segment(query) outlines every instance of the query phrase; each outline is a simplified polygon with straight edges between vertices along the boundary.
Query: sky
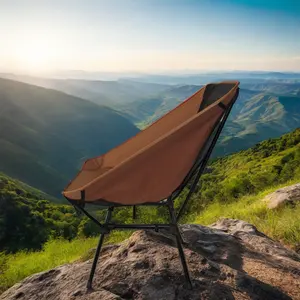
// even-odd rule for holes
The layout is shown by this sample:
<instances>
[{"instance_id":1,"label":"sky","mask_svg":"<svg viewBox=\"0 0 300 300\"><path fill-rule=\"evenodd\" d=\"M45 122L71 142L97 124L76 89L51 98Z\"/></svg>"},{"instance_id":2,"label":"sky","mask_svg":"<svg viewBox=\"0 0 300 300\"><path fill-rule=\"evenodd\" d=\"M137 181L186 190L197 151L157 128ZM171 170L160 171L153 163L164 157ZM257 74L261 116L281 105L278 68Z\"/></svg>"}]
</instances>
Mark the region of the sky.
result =
<instances>
[{"instance_id":1,"label":"sky","mask_svg":"<svg viewBox=\"0 0 300 300\"><path fill-rule=\"evenodd\" d=\"M300 0L106 0L0 0L0 34L1 38L0 55L0 72L15 72L33 74L64 70L81 70L93 72L173 72L189 72L213 70L249 70L300 71Z\"/></svg>"}]
</instances>

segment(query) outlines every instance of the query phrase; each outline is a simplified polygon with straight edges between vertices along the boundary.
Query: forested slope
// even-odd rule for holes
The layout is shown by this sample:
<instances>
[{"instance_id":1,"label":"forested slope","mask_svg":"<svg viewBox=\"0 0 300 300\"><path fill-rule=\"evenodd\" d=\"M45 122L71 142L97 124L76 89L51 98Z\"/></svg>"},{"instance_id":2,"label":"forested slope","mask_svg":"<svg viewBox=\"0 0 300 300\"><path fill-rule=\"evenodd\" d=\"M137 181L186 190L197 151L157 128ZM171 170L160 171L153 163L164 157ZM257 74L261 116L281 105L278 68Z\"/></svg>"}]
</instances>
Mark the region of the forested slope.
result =
<instances>
[{"instance_id":1,"label":"forested slope","mask_svg":"<svg viewBox=\"0 0 300 300\"><path fill-rule=\"evenodd\" d=\"M60 197L62 189L76 173L85 159L102 154L121 143L138 132L137 128L119 113L108 107L97 105L91 102L56 91L0 78L0 170L10 176L19 179L52 195Z\"/></svg>"}]
</instances>

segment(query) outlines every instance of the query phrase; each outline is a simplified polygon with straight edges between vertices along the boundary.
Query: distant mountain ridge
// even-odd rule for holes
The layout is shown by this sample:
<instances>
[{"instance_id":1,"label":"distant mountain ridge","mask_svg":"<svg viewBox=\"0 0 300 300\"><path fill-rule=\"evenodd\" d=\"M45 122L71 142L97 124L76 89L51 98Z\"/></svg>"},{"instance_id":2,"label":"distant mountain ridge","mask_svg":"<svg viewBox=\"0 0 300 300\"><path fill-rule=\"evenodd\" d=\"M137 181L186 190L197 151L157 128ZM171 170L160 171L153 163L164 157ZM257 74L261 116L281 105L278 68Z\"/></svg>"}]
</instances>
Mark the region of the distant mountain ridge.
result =
<instances>
[{"instance_id":1,"label":"distant mountain ridge","mask_svg":"<svg viewBox=\"0 0 300 300\"><path fill-rule=\"evenodd\" d=\"M11 109L18 122L14 125L10 124L10 132L17 130L15 134L2 140L2 150L11 155L8 161L12 163L15 157L27 156L29 161L34 161L37 168L42 169L44 174L45 170L60 182L73 177L75 160L77 169L85 157L99 154L117 144L110 140L118 140L119 133L122 141L138 131L130 130L131 134L124 134L122 130L125 118L130 121L125 127L132 126L130 122L135 123L139 128L144 128L165 114L202 87L199 83L205 83L220 80L232 79L233 73L231 72L178 77L185 80L186 84L165 84L168 80L160 84L146 82L155 76L149 75L144 82L133 81L127 78L114 81L94 81L75 79L63 80L16 76L20 80L33 82L38 85L42 85L67 91L68 95L52 90L47 91L67 98L70 100L62 106L64 111L55 124L59 124L68 107L75 113L68 112L69 128L61 127L42 135L31 128L43 128L45 110L33 114L27 107L23 107L21 112L19 105L10 101L6 108L2 107L3 111L9 106L16 105ZM275 73L259 72L250 74L239 72L241 84L239 97L231 113L214 151L213 156L222 156L248 148L265 139L277 137L300 126L300 78L298 73ZM44 158L49 159L48 150L56 147L49 143L48 135L51 141L58 140L55 144L59 145L64 144L65 135L71 139L52 160L47 162L48 167L44 169L44 163L36 159L36 155L43 160ZM97 104L103 103L111 108L95 105L87 100L83 103L89 103L89 109L85 110L84 117L79 118L81 109L77 97L69 95L72 94L85 96L90 100ZM104 132L100 133L101 141L96 136L96 128L114 128L114 137ZM56 171L57 161L64 160L68 175ZM71 130L79 124L85 128L75 132L81 132L80 138ZM106 119L105 124L113 124L103 127L100 123L100 119ZM26 143L26 147L15 148L16 144L24 145L21 143ZM18 136L23 137L16 142L12 136ZM72 119L71 115L77 115L77 119ZM12 148L10 143L14 144L13 151L8 150ZM70 158L69 160L67 153L73 153ZM16 174L7 173L15 178ZM2 103L7 100L2 96ZM26 122L26 126L22 126L22 122ZM157 76L162 79L167 76ZM13 122L12 116L8 122ZM30 144L32 144L33 151L31 151ZM22 177L26 176L24 170ZM47 151L43 145L47 145ZM13 165L8 169L14 169ZM41 113L43 118L38 117Z\"/></svg>"},{"instance_id":2,"label":"distant mountain ridge","mask_svg":"<svg viewBox=\"0 0 300 300\"><path fill-rule=\"evenodd\" d=\"M242 95L248 92L242 89L239 98L234 107L215 150L214 155L222 155L246 149L263 140L270 138L274 138L298 128L300 125L300 97L296 96L285 96L270 94L264 92L256 94L249 98Z\"/></svg>"},{"instance_id":3,"label":"distant mountain ridge","mask_svg":"<svg viewBox=\"0 0 300 300\"><path fill-rule=\"evenodd\" d=\"M122 79L115 81L92 80L76 79L64 79L42 78L29 76L9 74L0 74L0 77L30 84L63 92L73 96L89 100L100 105L106 105L112 107L119 104L123 104L146 98L168 89L168 85L152 83L147 83L125 80L127 79Z\"/></svg>"},{"instance_id":4,"label":"distant mountain ridge","mask_svg":"<svg viewBox=\"0 0 300 300\"><path fill-rule=\"evenodd\" d=\"M91 102L56 91L5 79L0 79L0 170L13 177L19 179L52 195L59 196L63 188L74 175L86 158L104 153L137 133L138 129L118 112L106 107L97 105Z\"/></svg>"}]
</instances>

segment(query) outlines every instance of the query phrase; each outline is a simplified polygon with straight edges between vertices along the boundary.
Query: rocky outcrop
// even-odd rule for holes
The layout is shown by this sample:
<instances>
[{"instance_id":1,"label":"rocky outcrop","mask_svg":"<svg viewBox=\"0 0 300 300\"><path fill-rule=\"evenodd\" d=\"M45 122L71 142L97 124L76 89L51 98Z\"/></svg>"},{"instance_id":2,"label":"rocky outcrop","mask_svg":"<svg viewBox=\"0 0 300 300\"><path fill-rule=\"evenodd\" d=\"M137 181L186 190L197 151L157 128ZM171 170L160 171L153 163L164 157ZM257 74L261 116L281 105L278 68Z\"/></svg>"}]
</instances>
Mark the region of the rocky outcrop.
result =
<instances>
[{"instance_id":1,"label":"rocky outcrop","mask_svg":"<svg viewBox=\"0 0 300 300\"><path fill-rule=\"evenodd\" d=\"M193 283L192 291L186 286L179 259L172 236L166 233L161 233L137 231L129 239L118 245L108 246L103 249L98 265L94 281L94 291L87 292L85 286L91 266L91 260L84 262L78 262L61 266L52 270L34 275L15 285L1 295L0 300L16 299L27 300L58 299L87 300L97 299L106 300L126 299L147 300L161 300L232 299L262 299L266 300L287 299L300 299L300 259L299 255L267 237L250 224L242 221L229 219L223 219L209 227L198 225L182 225L181 229L185 242L185 252Z\"/></svg>"},{"instance_id":2,"label":"rocky outcrop","mask_svg":"<svg viewBox=\"0 0 300 300\"><path fill-rule=\"evenodd\" d=\"M279 189L272 193L267 195L264 199L267 203L268 208L273 209L286 204L293 205L295 205L297 202L300 203L300 183L297 184L289 186Z\"/></svg>"}]
</instances>

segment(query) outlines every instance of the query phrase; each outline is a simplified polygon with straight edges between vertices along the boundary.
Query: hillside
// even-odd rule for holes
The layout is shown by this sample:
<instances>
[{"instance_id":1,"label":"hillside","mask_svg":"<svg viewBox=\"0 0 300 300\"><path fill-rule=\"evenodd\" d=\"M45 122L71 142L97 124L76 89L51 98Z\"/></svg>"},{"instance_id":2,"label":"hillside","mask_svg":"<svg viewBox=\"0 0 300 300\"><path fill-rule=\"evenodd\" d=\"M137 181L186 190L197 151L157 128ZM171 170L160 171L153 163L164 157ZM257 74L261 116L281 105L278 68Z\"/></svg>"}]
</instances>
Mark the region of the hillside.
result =
<instances>
[{"instance_id":1,"label":"hillside","mask_svg":"<svg viewBox=\"0 0 300 300\"><path fill-rule=\"evenodd\" d=\"M105 152L137 133L138 129L119 113L107 107L97 105L91 102L56 91L0 78L0 171L40 189L54 196L59 196L63 188L72 177L87 157L95 156Z\"/></svg>"},{"instance_id":2,"label":"hillside","mask_svg":"<svg viewBox=\"0 0 300 300\"><path fill-rule=\"evenodd\" d=\"M300 182L300 128L277 139L267 140L250 149L231 155L211 161L205 173L200 180L197 191L191 200L181 222L207 225L211 224L223 217L234 219L240 219L255 225L261 232L299 252L300 248L300 204L287 205L278 209L269 209L262 200L266 194L274 192L281 187ZM6 289L15 283L30 275L80 258L84 260L91 256L90 248L96 246L100 229L85 217L75 216L73 207L66 205L54 205L43 199L47 196L31 188L2 174L0 180L0 252L7 251L5 255L0 255L0 291ZM137 223L149 222L162 223L168 222L168 215L163 208L141 207L138 211ZM115 208L113 216L113 220L117 222L132 222L132 208ZM129 237L132 232L114 231L105 243L115 243ZM14 254L8 253L24 249L33 250L39 250L42 246L43 251L37 252L18 252ZM104 210L93 211L101 221L104 217ZM182 197L174 202L176 207L184 199ZM184 193L189 192L187 187ZM249 228L248 224L245 229Z\"/></svg>"},{"instance_id":3,"label":"hillside","mask_svg":"<svg viewBox=\"0 0 300 300\"><path fill-rule=\"evenodd\" d=\"M294 131L284 135L279 138L267 140L260 143L249 149L227 156L213 160L209 165L208 172L201 177L200 182L201 189L196 193L189 212L198 213L210 203L213 202L228 203L235 202L243 196L246 195L256 194L268 188L285 183L293 179L300 179L300 127Z\"/></svg>"},{"instance_id":4,"label":"hillside","mask_svg":"<svg viewBox=\"0 0 300 300\"><path fill-rule=\"evenodd\" d=\"M172 109L185 99L200 89L200 86L194 85L186 85L180 86L170 87L166 90L151 97L143 99L140 99L130 103L125 103L125 104L116 106L116 109L125 114L130 120L136 124L140 124L140 127L144 127L150 124L154 121L159 118Z\"/></svg>"},{"instance_id":5,"label":"hillside","mask_svg":"<svg viewBox=\"0 0 300 300\"><path fill-rule=\"evenodd\" d=\"M11 178L5 175L0 173L0 253L4 251L10 252L14 252L26 249L40 249L45 242L51 238L55 238L62 237L68 239L74 238L77 234L77 230L80 220L73 217L74 211L72 207L68 205L57 205L50 203L58 200L17 180Z\"/></svg>"},{"instance_id":6,"label":"hillside","mask_svg":"<svg viewBox=\"0 0 300 300\"><path fill-rule=\"evenodd\" d=\"M287 79L283 80L278 79L272 80L265 80L258 82L246 82L248 81L243 82L243 88L254 91L260 91L268 93L273 93L281 95L288 94L295 96L300 96L300 74L299 74L297 79L291 80Z\"/></svg>"},{"instance_id":7,"label":"hillside","mask_svg":"<svg viewBox=\"0 0 300 300\"><path fill-rule=\"evenodd\" d=\"M300 97L288 94L289 95L282 95L270 94L263 92L257 92L241 89L240 96L235 106L234 107L222 134L218 145L214 154L219 156L248 148L261 141L270 138L277 137L294 129L300 126Z\"/></svg>"},{"instance_id":8,"label":"hillside","mask_svg":"<svg viewBox=\"0 0 300 300\"><path fill-rule=\"evenodd\" d=\"M243 197L252 196L246 202L252 201L259 194L275 187L287 184L287 182L300 180L300 129L296 130L279 138L265 141L247 150L231 155L213 160L209 165L205 174L201 177L197 191L192 198L184 217L184 221L188 222L197 219L210 210L210 205L224 207L228 205L234 210L244 205ZM36 215L37 211L51 220L53 218L43 211L37 209L41 205L35 200L43 200L44 207L50 207L48 202L43 199L49 199L49 196L20 182L1 174L0 179L1 206L5 208L4 202L17 207L24 204L28 205L25 213ZM71 229L68 224L60 225L65 228L61 236L72 238L78 235L90 236L98 235L98 228L88 219L62 215L58 214L54 219L61 222L66 221L73 223ZM148 221L165 222L166 215L160 210L145 207L138 212L139 217ZM131 209L121 208L114 211L114 218L120 222L131 220ZM286 238L286 244L297 245L297 235L300 239L300 227L299 232L295 232L296 236L291 235L281 238ZM208 220L201 220L206 224L214 222L219 215L217 210ZM74 212L73 208L61 206L62 211ZM8 218L4 210L2 213L5 218L15 220L16 217ZM176 207L182 200L184 196L175 201ZM96 213L102 218L104 212L101 210ZM56 210L55 206L51 206L51 210ZM11 229L10 236L15 235ZM265 210L263 204L260 209ZM284 229L288 230L288 226Z\"/></svg>"},{"instance_id":9,"label":"hillside","mask_svg":"<svg viewBox=\"0 0 300 300\"><path fill-rule=\"evenodd\" d=\"M277 139L273 139L262 142L247 150L212 161L207 170L200 180L198 191L194 195L183 220L207 225L217 221L221 217L242 219L255 225L262 231L273 238L293 247L300 250L300 221L299 217L300 211L300 203L296 201L295 205L291 205L271 211L262 200L266 195L276 191L279 188L300 182L300 128Z\"/></svg>"}]
</instances>

